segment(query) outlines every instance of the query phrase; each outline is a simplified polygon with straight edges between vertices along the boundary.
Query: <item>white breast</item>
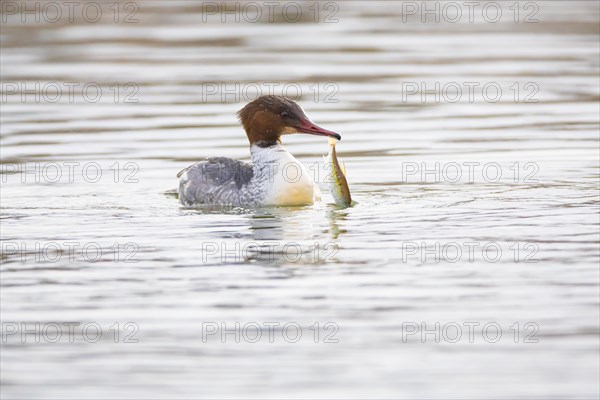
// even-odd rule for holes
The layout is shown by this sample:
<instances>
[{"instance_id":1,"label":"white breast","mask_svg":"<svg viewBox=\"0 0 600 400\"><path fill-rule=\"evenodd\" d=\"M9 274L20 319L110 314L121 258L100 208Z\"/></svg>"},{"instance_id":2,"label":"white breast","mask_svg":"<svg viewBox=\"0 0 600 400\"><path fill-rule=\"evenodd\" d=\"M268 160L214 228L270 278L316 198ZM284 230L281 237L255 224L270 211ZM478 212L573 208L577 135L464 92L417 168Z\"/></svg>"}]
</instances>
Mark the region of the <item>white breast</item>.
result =
<instances>
[{"instance_id":1,"label":"white breast","mask_svg":"<svg viewBox=\"0 0 600 400\"><path fill-rule=\"evenodd\" d=\"M253 162L255 166L260 165L262 179L267 179L266 190L266 195L264 199L265 205L288 206L296 206L313 204L316 199L320 198L320 194L309 171L292 155L281 145L262 148L254 145L251 150Z\"/></svg>"}]
</instances>

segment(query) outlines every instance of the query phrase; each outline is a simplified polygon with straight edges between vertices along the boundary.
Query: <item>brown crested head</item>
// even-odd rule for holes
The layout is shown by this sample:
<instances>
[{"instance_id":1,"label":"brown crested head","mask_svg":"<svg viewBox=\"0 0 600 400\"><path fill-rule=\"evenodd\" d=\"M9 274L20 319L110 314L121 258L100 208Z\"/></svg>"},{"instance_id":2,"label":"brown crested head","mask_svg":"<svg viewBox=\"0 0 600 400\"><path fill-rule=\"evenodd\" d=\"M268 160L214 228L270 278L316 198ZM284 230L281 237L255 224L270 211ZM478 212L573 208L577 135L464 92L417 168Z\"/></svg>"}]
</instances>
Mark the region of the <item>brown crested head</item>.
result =
<instances>
[{"instance_id":1,"label":"brown crested head","mask_svg":"<svg viewBox=\"0 0 600 400\"><path fill-rule=\"evenodd\" d=\"M285 97L272 95L266 95L258 98L249 103L238 112L238 116L245 130L251 145L256 144L262 147L268 147L280 143L280 136L285 134L302 133L334 137L339 140L341 139L340 135L336 133L320 127L312 122L297 103Z\"/></svg>"}]
</instances>

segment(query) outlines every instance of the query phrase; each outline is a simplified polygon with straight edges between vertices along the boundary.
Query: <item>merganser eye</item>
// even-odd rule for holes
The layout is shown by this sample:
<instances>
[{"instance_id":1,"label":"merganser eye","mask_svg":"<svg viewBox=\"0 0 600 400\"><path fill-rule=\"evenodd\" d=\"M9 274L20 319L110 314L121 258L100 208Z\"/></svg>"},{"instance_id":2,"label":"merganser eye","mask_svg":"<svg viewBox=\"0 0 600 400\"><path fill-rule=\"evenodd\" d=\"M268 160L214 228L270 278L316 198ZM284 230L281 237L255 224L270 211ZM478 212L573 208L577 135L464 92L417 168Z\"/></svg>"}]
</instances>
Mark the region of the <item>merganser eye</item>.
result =
<instances>
[{"instance_id":1,"label":"merganser eye","mask_svg":"<svg viewBox=\"0 0 600 400\"><path fill-rule=\"evenodd\" d=\"M280 117L286 118L284 119L290 118L290 114L288 112L284 111L280 114L282 116Z\"/></svg>"}]
</instances>

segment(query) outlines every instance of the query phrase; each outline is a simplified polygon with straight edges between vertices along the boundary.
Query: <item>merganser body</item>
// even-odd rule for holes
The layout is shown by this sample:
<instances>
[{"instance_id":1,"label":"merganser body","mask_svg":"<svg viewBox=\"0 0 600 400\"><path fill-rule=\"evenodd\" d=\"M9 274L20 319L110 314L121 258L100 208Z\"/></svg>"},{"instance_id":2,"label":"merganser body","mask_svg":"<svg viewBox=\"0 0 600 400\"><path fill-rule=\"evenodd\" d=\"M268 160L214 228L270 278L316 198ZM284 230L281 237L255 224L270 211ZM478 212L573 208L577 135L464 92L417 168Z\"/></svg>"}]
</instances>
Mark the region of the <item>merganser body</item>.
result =
<instances>
[{"instance_id":1,"label":"merganser body","mask_svg":"<svg viewBox=\"0 0 600 400\"><path fill-rule=\"evenodd\" d=\"M178 191L180 202L183 206L219 205L251 207L262 206L294 206L309 205L320 198L320 191L305 167L285 149L281 141L281 136L286 134L301 133L331 137L341 140L339 134L320 127L312 122L297 103L284 97L270 95L259 97L248 104L237 113L249 139L252 164L224 157L215 157L194 164L177 174L180 179Z\"/></svg>"}]
</instances>

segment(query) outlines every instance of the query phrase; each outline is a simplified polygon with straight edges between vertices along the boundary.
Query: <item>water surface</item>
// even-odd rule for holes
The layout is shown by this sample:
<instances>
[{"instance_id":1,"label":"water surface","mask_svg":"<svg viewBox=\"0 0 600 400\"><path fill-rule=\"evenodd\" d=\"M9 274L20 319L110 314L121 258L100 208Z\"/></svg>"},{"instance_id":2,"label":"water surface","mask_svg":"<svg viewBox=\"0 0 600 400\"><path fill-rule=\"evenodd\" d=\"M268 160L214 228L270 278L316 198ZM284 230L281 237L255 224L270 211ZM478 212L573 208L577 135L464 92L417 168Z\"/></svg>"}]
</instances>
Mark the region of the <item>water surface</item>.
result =
<instances>
[{"instance_id":1,"label":"water surface","mask_svg":"<svg viewBox=\"0 0 600 400\"><path fill-rule=\"evenodd\" d=\"M538 2L537 23L515 23L510 14L493 24L477 14L474 23L420 22L421 15L403 16L401 3L342 2L331 23L316 22L307 14L300 22L223 22L196 2L137 2L136 23L114 23L109 13L99 22L34 23L9 16L1 33L3 95L1 120L2 192L2 395L6 398L257 398L597 398L599 365L598 250L599 11L597 2ZM166 191L177 187L176 173L198 159L219 155L249 160L247 141L234 113L247 101L236 89L247 89L250 98L273 83L301 89L299 101L313 121L343 134L337 153L346 163L355 207L336 209L323 182L324 202L302 208L224 209L185 210ZM103 89L96 103L76 89L72 101L64 93L58 101L11 93L13 83L30 85L91 83ZM323 181L319 165L328 148L324 139L299 135L285 138L287 148ZM79 323L71 343L66 334L54 344L47 335L7 335L7 328L22 324ZM104 332L96 343L83 340L80 329L93 322ZM261 326L262 338L252 344L255 325ZM453 342L455 325L461 326L462 337ZM292 340L297 325L303 337ZM494 343L496 326L503 334Z\"/></svg>"}]
</instances>

